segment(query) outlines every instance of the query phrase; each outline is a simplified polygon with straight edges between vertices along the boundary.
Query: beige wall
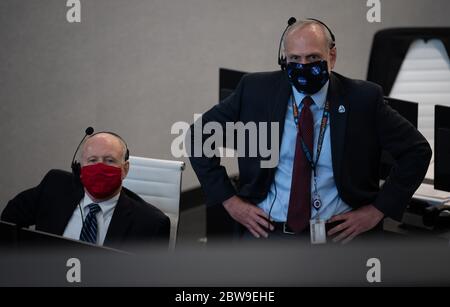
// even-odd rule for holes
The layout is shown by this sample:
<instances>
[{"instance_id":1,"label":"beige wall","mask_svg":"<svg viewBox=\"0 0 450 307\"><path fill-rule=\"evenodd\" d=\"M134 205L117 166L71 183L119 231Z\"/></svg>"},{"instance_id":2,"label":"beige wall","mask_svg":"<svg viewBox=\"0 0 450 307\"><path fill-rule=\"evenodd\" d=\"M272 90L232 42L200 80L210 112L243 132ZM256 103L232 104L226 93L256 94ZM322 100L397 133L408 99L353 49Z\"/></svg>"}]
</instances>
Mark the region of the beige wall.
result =
<instances>
[{"instance_id":1,"label":"beige wall","mask_svg":"<svg viewBox=\"0 0 450 307\"><path fill-rule=\"evenodd\" d=\"M447 0L382 0L382 23L369 24L366 20L366 0L147 0L82 0L81 24L68 24L65 18L66 13L65 0L0 0L0 130L2 134L0 186L0 211L7 201L21 190L36 184L50 168L69 169L71 157L87 126L92 125L97 130L113 130L122 135L128 142L132 155L171 159L170 146L174 137L169 132L174 121L192 121L194 112L201 113L216 103L218 95L218 68L224 67L247 71L275 70L277 47L280 34L290 16L319 18L326 22L336 33L339 59L336 70L351 77L365 78L371 42L374 33L379 29L400 26L450 26L448 15L450 4ZM183 177L183 190L199 184L189 164Z\"/></svg>"}]
</instances>

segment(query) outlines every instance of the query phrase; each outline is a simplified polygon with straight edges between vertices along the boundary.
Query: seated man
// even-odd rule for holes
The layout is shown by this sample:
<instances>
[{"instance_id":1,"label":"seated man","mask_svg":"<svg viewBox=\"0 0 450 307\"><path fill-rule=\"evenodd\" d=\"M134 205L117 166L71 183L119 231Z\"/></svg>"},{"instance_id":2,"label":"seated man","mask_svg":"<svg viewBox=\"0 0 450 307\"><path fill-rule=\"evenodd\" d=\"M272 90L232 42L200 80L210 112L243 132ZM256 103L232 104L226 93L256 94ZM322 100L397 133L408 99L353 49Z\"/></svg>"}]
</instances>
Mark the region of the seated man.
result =
<instances>
[{"instance_id":1,"label":"seated man","mask_svg":"<svg viewBox=\"0 0 450 307\"><path fill-rule=\"evenodd\" d=\"M122 187L122 181L126 176L129 170L128 151L126 144L119 136L108 132L100 132L89 137L83 144L81 154L81 169L72 174L61 170L50 170L39 185L19 194L8 203L1 216L2 220L26 227L34 224L37 230L55 234L69 238L120 249L128 249L130 245L138 244L147 245L151 242L167 243L169 238L170 226L169 218L158 209L147 203L134 193Z\"/></svg>"}]
</instances>

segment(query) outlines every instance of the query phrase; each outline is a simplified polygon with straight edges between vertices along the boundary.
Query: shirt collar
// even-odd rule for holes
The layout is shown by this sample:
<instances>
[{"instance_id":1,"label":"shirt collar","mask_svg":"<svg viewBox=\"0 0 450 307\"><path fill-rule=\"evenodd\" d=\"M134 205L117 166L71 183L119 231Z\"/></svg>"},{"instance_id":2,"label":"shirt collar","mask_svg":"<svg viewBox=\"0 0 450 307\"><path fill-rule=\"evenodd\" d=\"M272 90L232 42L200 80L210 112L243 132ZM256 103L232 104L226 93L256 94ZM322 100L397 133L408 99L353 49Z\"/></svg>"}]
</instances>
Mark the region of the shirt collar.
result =
<instances>
[{"instance_id":1,"label":"shirt collar","mask_svg":"<svg viewBox=\"0 0 450 307\"><path fill-rule=\"evenodd\" d=\"M310 96L313 100L316 105L321 109L323 109L325 105L326 100L329 86L329 81L327 81L327 83L316 93ZM300 108L301 101L305 98L303 97L308 96L308 95L298 92L296 88L293 85L292 88L294 94L295 100L297 103Z\"/></svg>"},{"instance_id":2,"label":"shirt collar","mask_svg":"<svg viewBox=\"0 0 450 307\"><path fill-rule=\"evenodd\" d=\"M97 203L100 207L102 211L103 215L105 215L109 212L114 209L117 203L120 196L120 193L119 193L112 198L102 202ZM86 207L90 204L95 203L86 192L85 194L81 205L84 211L90 212L88 211L90 210Z\"/></svg>"}]
</instances>

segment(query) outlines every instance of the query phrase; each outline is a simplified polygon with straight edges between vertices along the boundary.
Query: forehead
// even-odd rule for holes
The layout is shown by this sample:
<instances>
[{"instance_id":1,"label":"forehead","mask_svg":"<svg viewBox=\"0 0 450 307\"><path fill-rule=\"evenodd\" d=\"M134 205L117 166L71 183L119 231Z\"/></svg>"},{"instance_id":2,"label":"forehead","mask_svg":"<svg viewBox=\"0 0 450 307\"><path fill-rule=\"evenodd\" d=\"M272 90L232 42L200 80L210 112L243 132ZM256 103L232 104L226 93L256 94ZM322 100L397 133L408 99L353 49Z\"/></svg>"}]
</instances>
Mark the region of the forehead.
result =
<instances>
[{"instance_id":1,"label":"forehead","mask_svg":"<svg viewBox=\"0 0 450 307\"><path fill-rule=\"evenodd\" d=\"M286 51L291 52L297 52L301 53L306 52L317 52L326 50L327 42L326 36L323 29L319 25L313 24L308 24L294 29L287 34L286 39Z\"/></svg>"},{"instance_id":2,"label":"forehead","mask_svg":"<svg viewBox=\"0 0 450 307\"><path fill-rule=\"evenodd\" d=\"M83 147L83 155L109 155L118 156L122 154L122 145L119 139L111 134L101 133L88 138Z\"/></svg>"}]
</instances>

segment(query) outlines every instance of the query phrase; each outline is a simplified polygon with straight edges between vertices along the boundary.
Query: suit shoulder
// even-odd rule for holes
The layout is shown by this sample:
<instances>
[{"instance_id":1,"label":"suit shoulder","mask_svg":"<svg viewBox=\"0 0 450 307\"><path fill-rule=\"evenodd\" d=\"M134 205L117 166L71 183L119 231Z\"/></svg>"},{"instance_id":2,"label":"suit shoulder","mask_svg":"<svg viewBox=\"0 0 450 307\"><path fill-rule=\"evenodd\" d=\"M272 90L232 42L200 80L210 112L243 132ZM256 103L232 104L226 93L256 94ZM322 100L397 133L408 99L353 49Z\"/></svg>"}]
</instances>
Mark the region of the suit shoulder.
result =
<instances>
[{"instance_id":1,"label":"suit shoulder","mask_svg":"<svg viewBox=\"0 0 450 307\"><path fill-rule=\"evenodd\" d=\"M48 171L46 175L44 177L42 181L43 182L47 183L49 182L53 183L54 182L59 184L67 182L71 182L73 179L73 174L69 172L63 170L57 169L53 169L49 171Z\"/></svg>"},{"instance_id":2,"label":"suit shoulder","mask_svg":"<svg viewBox=\"0 0 450 307\"><path fill-rule=\"evenodd\" d=\"M123 188L128 199L134 204L134 208L136 216L144 217L146 219L158 220L163 221L167 219L168 221L168 217L159 209L153 205L147 202L140 197L135 193L128 189Z\"/></svg>"},{"instance_id":3,"label":"suit shoulder","mask_svg":"<svg viewBox=\"0 0 450 307\"><path fill-rule=\"evenodd\" d=\"M282 71L273 71L271 72L263 72L251 73L244 76L241 81L244 87L252 92L257 91L257 92L264 91L272 91L276 90L279 86L281 82L287 82L287 75Z\"/></svg>"},{"instance_id":4,"label":"suit shoulder","mask_svg":"<svg viewBox=\"0 0 450 307\"><path fill-rule=\"evenodd\" d=\"M270 71L268 72L263 72L249 73L243 76L242 80L246 82L259 82L263 81L272 82L279 79L284 75L284 72L280 71Z\"/></svg>"},{"instance_id":5,"label":"suit shoulder","mask_svg":"<svg viewBox=\"0 0 450 307\"><path fill-rule=\"evenodd\" d=\"M52 177L65 178L72 178L73 174L70 172L64 170L56 169L51 169L51 170L47 172L46 177L48 176Z\"/></svg>"},{"instance_id":6,"label":"suit shoulder","mask_svg":"<svg viewBox=\"0 0 450 307\"><path fill-rule=\"evenodd\" d=\"M382 87L375 83L368 81L356 79L352 79L344 76L337 73L333 72L333 75L337 78L339 82L342 86L345 92L352 93L362 94L367 95L382 95Z\"/></svg>"},{"instance_id":7,"label":"suit shoulder","mask_svg":"<svg viewBox=\"0 0 450 307\"><path fill-rule=\"evenodd\" d=\"M153 205L147 202L143 201L137 203L137 208L141 214L145 215L150 216L154 219L162 221L168 219L167 215L166 215L159 209Z\"/></svg>"}]
</instances>

